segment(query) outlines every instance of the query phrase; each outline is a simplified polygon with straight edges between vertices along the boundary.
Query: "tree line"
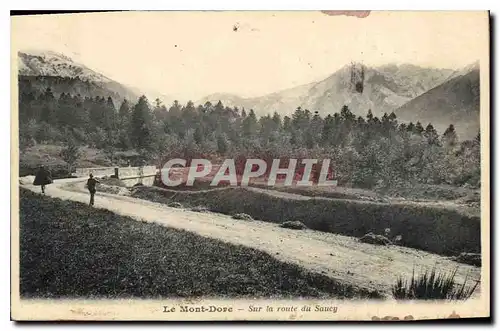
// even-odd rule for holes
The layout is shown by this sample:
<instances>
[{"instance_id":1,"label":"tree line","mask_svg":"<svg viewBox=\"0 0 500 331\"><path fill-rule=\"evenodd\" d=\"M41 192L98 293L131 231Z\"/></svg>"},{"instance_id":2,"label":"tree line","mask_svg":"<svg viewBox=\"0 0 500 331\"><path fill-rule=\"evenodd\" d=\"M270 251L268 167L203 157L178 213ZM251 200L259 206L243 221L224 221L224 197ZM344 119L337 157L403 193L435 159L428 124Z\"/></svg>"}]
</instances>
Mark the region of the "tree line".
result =
<instances>
[{"instance_id":1,"label":"tree line","mask_svg":"<svg viewBox=\"0 0 500 331\"><path fill-rule=\"evenodd\" d=\"M288 117L275 113L258 117L252 109L224 106L221 101L197 106L190 101L183 105L176 101L168 107L158 99L150 103L144 95L134 103L124 99L118 106L111 98L97 97L93 98L63 93L56 98L50 88L39 94L28 88L19 91L20 146L22 150L36 143L64 143L74 145L86 145L104 150L110 155L119 150L135 150L149 162L159 162L171 157L235 157L240 156L278 158L331 158L339 184L371 188L377 186L396 185L412 182L480 186L480 138L460 142L452 124L440 135L430 123L398 123L395 113L385 114L380 118L374 116L369 109L365 117L354 115L347 106L324 117L315 112L299 107Z\"/></svg>"}]
</instances>

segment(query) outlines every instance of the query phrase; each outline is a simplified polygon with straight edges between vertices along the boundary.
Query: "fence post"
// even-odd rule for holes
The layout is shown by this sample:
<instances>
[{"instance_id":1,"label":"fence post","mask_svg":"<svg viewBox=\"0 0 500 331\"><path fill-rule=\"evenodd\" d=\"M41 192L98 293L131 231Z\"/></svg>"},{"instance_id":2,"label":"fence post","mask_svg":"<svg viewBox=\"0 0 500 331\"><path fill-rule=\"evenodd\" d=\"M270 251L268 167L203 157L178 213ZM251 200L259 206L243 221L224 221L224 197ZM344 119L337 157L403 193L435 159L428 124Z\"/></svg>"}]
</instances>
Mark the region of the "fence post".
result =
<instances>
[{"instance_id":1,"label":"fence post","mask_svg":"<svg viewBox=\"0 0 500 331\"><path fill-rule=\"evenodd\" d=\"M139 183L142 184L143 184L144 169L142 165L139 168Z\"/></svg>"}]
</instances>

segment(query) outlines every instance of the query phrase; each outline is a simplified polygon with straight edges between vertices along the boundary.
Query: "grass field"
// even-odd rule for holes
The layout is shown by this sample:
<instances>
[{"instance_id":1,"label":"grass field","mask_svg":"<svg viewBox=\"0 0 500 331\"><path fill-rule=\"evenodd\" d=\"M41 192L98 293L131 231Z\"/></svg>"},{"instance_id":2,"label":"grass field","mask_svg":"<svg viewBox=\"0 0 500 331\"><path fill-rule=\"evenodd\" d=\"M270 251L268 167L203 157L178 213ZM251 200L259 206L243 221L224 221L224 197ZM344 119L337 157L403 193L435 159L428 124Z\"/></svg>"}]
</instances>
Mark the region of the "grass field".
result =
<instances>
[{"instance_id":1,"label":"grass field","mask_svg":"<svg viewBox=\"0 0 500 331\"><path fill-rule=\"evenodd\" d=\"M64 178L68 176L68 166L61 158L60 153L64 146L38 144L27 149L27 150L20 154L19 173L20 177L28 175L34 175L41 165L43 165L50 170L54 178ZM92 167L109 166L111 164L102 151L93 148L85 147L80 148L81 155L76 163L76 167Z\"/></svg>"},{"instance_id":2,"label":"grass field","mask_svg":"<svg viewBox=\"0 0 500 331\"><path fill-rule=\"evenodd\" d=\"M384 233L385 228L390 228L393 234L402 236L401 245L444 255L456 255L462 252L480 253L480 216L469 215L450 209L440 207L422 206L407 204L385 204L347 200L315 199L299 200L275 196L245 188L231 188L200 192L175 191L151 187L141 187L133 190L132 196L161 203L178 202L186 206L203 206L212 211L230 215L244 213L261 220L278 223L297 220L302 222L311 229L359 237L369 232Z\"/></svg>"},{"instance_id":3,"label":"grass field","mask_svg":"<svg viewBox=\"0 0 500 331\"><path fill-rule=\"evenodd\" d=\"M84 204L45 197L21 188L20 195L20 289L22 298L121 298L210 297L285 298L294 297L329 298L381 298L378 293L362 291L339 283L325 276L309 272L295 265L280 262L268 254L241 246L230 245L183 231L171 229L155 224L141 222L104 210L91 208Z\"/></svg>"}]
</instances>

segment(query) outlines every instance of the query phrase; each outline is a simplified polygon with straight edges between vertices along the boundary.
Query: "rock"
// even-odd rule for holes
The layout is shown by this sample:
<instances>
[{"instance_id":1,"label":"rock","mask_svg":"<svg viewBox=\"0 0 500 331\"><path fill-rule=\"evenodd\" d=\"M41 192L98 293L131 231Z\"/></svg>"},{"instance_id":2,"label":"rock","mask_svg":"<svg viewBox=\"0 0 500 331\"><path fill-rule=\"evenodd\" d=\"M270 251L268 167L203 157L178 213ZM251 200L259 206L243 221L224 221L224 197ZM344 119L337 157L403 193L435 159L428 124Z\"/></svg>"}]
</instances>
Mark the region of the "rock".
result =
<instances>
[{"instance_id":1,"label":"rock","mask_svg":"<svg viewBox=\"0 0 500 331\"><path fill-rule=\"evenodd\" d=\"M211 211L207 208L203 206L197 206L192 208L189 210L196 212L200 212L204 213L209 212Z\"/></svg>"},{"instance_id":2,"label":"rock","mask_svg":"<svg viewBox=\"0 0 500 331\"><path fill-rule=\"evenodd\" d=\"M284 221L280 226L280 227L285 228L294 229L298 230L307 229L306 225L299 221Z\"/></svg>"},{"instance_id":3,"label":"rock","mask_svg":"<svg viewBox=\"0 0 500 331\"><path fill-rule=\"evenodd\" d=\"M167 204L168 207L179 208L183 208L183 205L181 203L177 202L172 202Z\"/></svg>"},{"instance_id":4,"label":"rock","mask_svg":"<svg viewBox=\"0 0 500 331\"><path fill-rule=\"evenodd\" d=\"M456 256L452 258L454 260L458 262L476 266L479 267L481 266L481 254L477 253L462 253L458 256Z\"/></svg>"},{"instance_id":5,"label":"rock","mask_svg":"<svg viewBox=\"0 0 500 331\"><path fill-rule=\"evenodd\" d=\"M393 243L386 237L382 235L376 235L371 232L366 234L358 240L362 241L361 242L378 245L389 245Z\"/></svg>"},{"instance_id":6,"label":"rock","mask_svg":"<svg viewBox=\"0 0 500 331\"><path fill-rule=\"evenodd\" d=\"M234 219L250 221L253 221L253 219L250 215L243 213L239 213L232 216L233 220Z\"/></svg>"}]
</instances>

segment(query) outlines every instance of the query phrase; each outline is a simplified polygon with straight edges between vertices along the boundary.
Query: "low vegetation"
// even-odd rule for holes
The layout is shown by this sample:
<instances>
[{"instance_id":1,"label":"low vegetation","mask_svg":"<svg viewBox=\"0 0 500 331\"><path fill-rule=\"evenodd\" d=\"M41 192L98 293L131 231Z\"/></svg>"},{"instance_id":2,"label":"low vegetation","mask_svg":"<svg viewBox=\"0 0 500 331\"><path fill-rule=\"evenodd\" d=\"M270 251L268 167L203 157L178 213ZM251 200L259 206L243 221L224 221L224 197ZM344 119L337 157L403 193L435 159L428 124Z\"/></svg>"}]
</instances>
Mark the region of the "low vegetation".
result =
<instances>
[{"instance_id":1,"label":"low vegetation","mask_svg":"<svg viewBox=\"0 0 500 331\"><path fill-rule=\"evenodd\" d=\"M479 191L476 189L446 185L411 184L407 183L399 186L390 187L378 190L378 193L388 196L414 200L443 200L472 199L477 200L479 196Z\"/></svg>"},{"instance_id":2,"label":"low vegetation","mask_svg":"<svg viewBox=\"0 0 500 331\"><path fill-rule=\"evenodd\" d=\"M295 265L280 262L268 254L259 251L206 238L184 231L167 228L156 224L141 222L100 209L91 208L85 204L46 197L21 189L20 194L20 289L22 298L120 298L211 297L284 298L299 297L322 298L382 298L378 293L361 290L338 282L323 275L312 273Z\"/></svg>"},{"instance_id":3,"label":"low vegetation","mask_svg":"<svg viewBox=\"0 0 500 331\"><path fill-rule=\"evenodd\" d=\"M214 212L230 215L245 213L256 219L280 224L286 220L299 219L310 229L358 237L370 232L383 234L386 228L390 228L393 233L400 236L399 245L410 247L448 256L456 255L456 252L480 253L480 219L478 215L470 215L447 208L415 205L402 203L396 204L387 204L347 200L309 199L293 199L274 196L262 191L258 192L248 188L230 188L199 192L184 192L151 187L143 187L133 189L132 196L134 197L162 203L178 202L190 206L204 206Z\"/></svg>"},{"instance_id":4,"label":"low vegetation","mask_svg":"<svg viewBox=\"0 0 500 331\"><path fill-rule=\"evenodd\" d=\"M456 267L451 273L439 272L434 268L430 271L427 270L420 275L416 275L414 270L411 279L406 279L399 277L393 286L392 291L393 297L398 300L458 300L465 300L471 297L480 282L475 280L475 284L469 287L467 276L462 284L455 284L454 280L459 267Z\"/></svg>"},{"instance_id":5,"label":"low vegetation","mask_svg":"<svg viewBox=\"0 0 500 331\"><path fill-rule=\"evenodd\" d=\"M476 266L481 268L482 263L481 258L481 254L473 253L461 253L460 255L453 257L453 261L454 260L458 262Z\"/></svg>"}]
</instances>

